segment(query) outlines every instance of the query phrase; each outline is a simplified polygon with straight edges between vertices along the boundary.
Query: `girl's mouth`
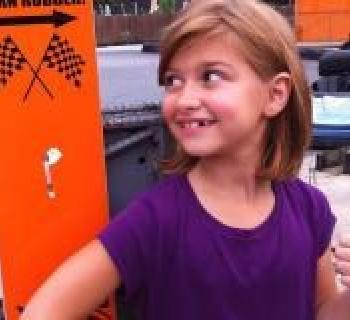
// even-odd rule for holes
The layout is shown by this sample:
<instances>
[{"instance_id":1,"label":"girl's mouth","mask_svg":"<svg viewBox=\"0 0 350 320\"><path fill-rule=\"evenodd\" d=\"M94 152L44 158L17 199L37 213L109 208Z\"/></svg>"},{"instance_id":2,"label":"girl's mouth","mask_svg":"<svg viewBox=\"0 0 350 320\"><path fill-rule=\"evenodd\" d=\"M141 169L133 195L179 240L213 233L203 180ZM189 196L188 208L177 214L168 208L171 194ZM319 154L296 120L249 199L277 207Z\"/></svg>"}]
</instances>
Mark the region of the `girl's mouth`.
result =
<instances>
[{"instance_id":1,"label":"girl's mouth","mask_svg":"<svg viewBox=\"0 0 350 320\"><path fill-rule=\"evenodd\" d=\"M216 120L206 120L202 119L204 120L191 120L181 121L177 121L177 123L180 127L185 129L200 128L209 127L216 123L218 121Z\"/></svg>"}]
</instances>

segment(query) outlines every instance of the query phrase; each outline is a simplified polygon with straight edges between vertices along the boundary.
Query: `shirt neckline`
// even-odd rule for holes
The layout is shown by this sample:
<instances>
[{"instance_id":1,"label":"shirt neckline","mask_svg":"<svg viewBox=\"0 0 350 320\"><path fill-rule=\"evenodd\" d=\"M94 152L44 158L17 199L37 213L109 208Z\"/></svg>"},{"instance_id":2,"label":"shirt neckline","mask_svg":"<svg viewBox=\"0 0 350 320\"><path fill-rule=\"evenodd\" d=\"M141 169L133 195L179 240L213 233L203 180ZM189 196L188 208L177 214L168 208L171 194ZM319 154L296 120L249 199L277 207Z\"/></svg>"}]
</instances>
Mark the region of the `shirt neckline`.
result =
<instances>
[{"instance_id":1,"label":"shirt neckline","mask_svg":"<svg viewBox=\"0 0 350 320\"><path fill-rule=\"evenodd\" d=\"M241 228L227 225L217 219L205 209L199 200L188 179L187 174L182 174L184 186L190 197L191 202L194 207L194 212L199 212L201 220L207 225L214 230L223 234L227 236L233 236L244 239L253 239L259 237L269 229L275 224L280 214L280 207L281 205L279 185L277 181L272 181L271 185L275 200L274 205L270 213L261 223L256 226L252 228Z\"/></svg>"}]
</instances>

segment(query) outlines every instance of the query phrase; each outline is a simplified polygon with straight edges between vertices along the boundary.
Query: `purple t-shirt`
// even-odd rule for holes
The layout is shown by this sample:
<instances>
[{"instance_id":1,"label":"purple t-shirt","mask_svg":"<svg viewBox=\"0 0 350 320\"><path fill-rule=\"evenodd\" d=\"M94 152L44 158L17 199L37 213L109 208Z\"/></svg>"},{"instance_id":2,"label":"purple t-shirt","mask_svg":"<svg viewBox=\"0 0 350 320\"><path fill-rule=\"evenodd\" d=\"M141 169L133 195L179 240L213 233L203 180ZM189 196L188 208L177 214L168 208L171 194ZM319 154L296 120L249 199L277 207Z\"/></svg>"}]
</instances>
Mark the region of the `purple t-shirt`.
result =
<instances>
[{"instance_id":1,"label":"purple t-shirt","mask_svg":"<svg viewBox=\"0 0 350 320\"><path fill-rule=\"evenodd\" d=\"M267 320L314 320L315 282L317 261L329 244L335 220L327 201L321 192L297 179L272 183L276 199L274 209L266 220L254 229L240 229L227 226L218 221L202 207L191 187L186 176L176 175L167 178L148 192L138 197L105 228L98 237L118 268L122 279L126 299L139 320L208 320Z\"/></svg>"}]
</instances>

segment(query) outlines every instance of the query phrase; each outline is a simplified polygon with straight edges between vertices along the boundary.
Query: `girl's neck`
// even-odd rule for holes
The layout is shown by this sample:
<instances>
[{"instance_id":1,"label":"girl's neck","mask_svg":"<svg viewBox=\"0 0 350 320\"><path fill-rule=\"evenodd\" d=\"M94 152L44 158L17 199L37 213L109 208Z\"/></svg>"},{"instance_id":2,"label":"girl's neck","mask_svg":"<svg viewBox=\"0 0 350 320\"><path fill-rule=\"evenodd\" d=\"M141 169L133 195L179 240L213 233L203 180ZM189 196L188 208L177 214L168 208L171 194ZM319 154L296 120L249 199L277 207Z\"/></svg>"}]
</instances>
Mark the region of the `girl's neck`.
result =
<instances>
[{"instance_id":1,"label":"girl's neck","mask_svg":"<svg viewBox=\"0 0 350 320\"><path fill-rule=\"evenodd\" d=\"M269 180L256 179L256 166L248 164L240 166L232 166L232 162L225 165L225 161L200 161L194 169L189 172L188 178L192 188L196 195L198 200L208 213L215 217L219 221L228 226L247 229L251 229L259 225L268 218L271 212L275 202L275 197Z\"/></svg>"},{"instance_id":2,"label":"girl's neck","mask_svg":"<svg viewBox=\"0 0 350 320\"><path fill-rule=\"evenodd\" d=\"M247 199L248 202L255 199L258 194L263 190L270 188L270 181L259 179L256 174L259 161L251 157L245 158L251 160L238 161L237 159L219 158L218 157L214 159L204 158L200 160L194 168L190 171L189 176L191 183L196 184L200 184L207 189L224 194L230 194Z\"/></svg>"}]
</instances>

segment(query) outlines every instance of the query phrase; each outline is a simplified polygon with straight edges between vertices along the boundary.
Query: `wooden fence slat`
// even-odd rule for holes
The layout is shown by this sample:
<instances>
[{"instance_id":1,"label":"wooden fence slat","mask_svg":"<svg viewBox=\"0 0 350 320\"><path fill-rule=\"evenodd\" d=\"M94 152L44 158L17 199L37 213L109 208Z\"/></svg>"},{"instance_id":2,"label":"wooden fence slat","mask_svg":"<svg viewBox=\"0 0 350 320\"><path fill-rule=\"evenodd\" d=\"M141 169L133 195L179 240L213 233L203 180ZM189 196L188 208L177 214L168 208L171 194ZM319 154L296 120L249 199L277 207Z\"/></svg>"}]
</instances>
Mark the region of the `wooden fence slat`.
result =
<instances>
[{"instance_id":1,"label":"wooden fence slat","mask_svg":"<svg viewBox=\"0 0 350 320\"><path fill-rule=\"evenodd\" d=\"M97 46L112 45L123 43L140 43L150 41L158 41L160 37L161 29L171 21L174 15L166 15L154 14L152 15L143 15L137 16L133 15L127 16L120 15L112 16L104 16L96 15L95 17L96 21L95 25L96 29Z\"/></svg>"}]
</instances>

